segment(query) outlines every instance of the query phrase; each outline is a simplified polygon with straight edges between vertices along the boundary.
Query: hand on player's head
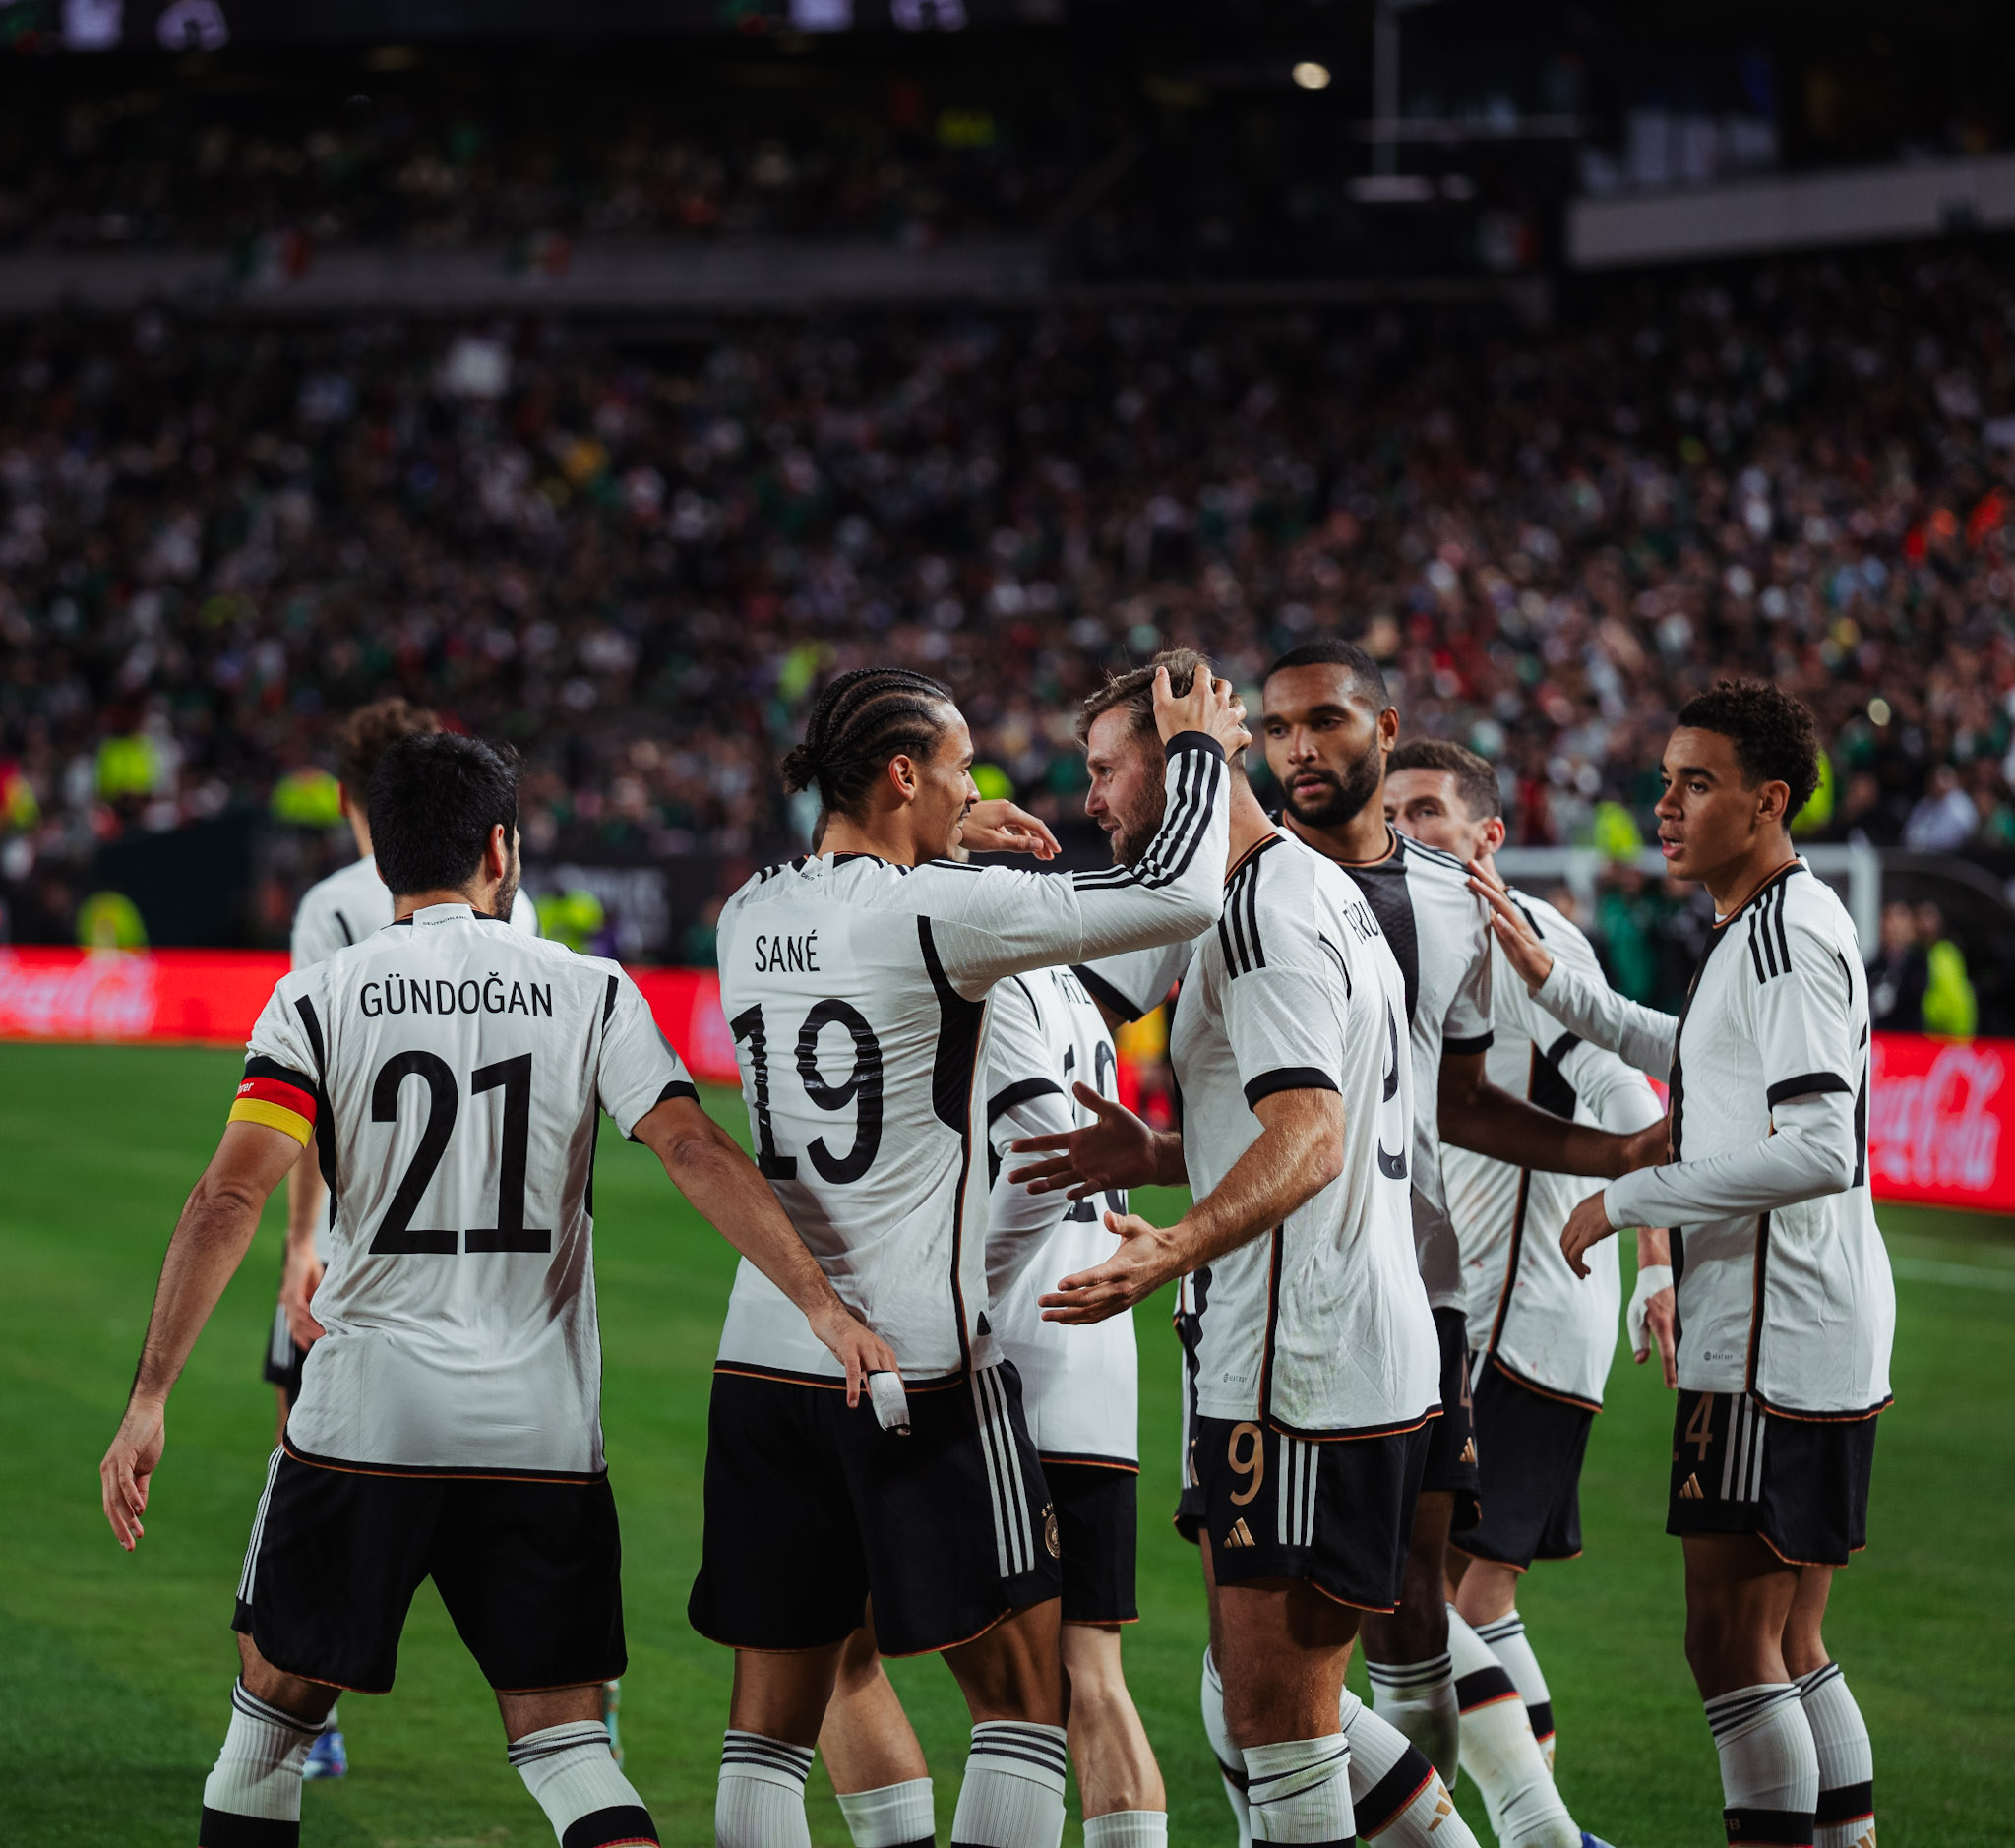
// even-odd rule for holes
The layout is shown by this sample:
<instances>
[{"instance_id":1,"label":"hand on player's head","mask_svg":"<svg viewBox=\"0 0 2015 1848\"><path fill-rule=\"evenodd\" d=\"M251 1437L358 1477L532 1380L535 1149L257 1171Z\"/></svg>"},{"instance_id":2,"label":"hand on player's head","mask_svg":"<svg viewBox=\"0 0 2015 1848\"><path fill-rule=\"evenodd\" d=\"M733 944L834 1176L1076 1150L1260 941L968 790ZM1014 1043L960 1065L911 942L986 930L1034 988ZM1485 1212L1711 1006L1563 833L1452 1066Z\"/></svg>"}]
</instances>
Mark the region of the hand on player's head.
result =
<instances>
[{"instance_id":1,"label":"hand on player's head","mask_svg":"<svg viewBox=\"0 0 2015 1848\"><path fill-rule=\"evenodd\" d=\"M958 843L968 852L996 851L1025 853L1043 861L1054 859L1061 849L1053 832L1040 819L1004 798L975 801L964 814Z\"/></svg>"},{"instance_id":2,"label":"hand on player's head","mask_svg":"<svg viewBox=\"0 0 2015 1848\"><path fill-rule=\"evenodd\" d=\"M1180 696L1173 692L1167 667L1155 669L1153 696L1156 728L1164 743L1184 732L1196 731L1215 738L1228 757L1251 744L1251 735L1244 724L1245 708L1229 681L1211 676L1206 666L1194 672L1189 690Z\"/></svg>"}]
</instances>

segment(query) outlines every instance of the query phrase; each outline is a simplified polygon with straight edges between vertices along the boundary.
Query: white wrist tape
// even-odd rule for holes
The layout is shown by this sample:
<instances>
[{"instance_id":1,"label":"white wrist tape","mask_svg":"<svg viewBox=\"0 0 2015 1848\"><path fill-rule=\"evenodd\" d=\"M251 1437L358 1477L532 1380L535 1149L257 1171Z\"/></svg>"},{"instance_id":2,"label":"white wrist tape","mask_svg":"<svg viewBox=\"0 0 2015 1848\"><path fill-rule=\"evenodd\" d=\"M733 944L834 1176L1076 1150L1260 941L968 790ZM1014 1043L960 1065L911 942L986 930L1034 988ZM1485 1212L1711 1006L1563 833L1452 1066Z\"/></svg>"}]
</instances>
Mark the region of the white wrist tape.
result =
<instances>
[{"instance_id":1,"label":"white wrist tape","mask_svg":"<svg viewBox=\"0 0 2015 1848\"><path fill-rule=\"evenodd\" d=\"M1650 1298L1657 1293L1675 1287L1671 1265L1647 1265L1639 1267L1633 1292L1626 1311L1626 1333L1633 1353L1648 1352L1647 1308Z\"/></svg>"},{"instance_id":2,"label":"white wrist tape","mask_svg":"<svg viewBox=\"0 0 2015 1848\"><path fill-rule=\"evenodd\" d=\"M905 1436L911 1431L905 1391L899 1375L891 1370L869 1374L868 1383L872 1404L882 1429Z\"/></svg>"}]
</instances>

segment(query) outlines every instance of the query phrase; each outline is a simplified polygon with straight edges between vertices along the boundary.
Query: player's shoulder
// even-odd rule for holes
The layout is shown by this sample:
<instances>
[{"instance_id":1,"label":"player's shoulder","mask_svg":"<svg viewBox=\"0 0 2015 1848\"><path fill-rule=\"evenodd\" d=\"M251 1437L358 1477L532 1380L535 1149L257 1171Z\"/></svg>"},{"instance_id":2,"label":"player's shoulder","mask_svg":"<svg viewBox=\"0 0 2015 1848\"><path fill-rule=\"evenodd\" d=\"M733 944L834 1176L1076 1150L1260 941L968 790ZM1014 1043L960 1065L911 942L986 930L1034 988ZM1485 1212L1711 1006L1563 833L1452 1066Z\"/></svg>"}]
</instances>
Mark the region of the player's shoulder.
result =
<instances>
[{"instance_id":1,"label":"player's shoulder","mask_svg":"<svg viewBox=\"0 0 2015 1848\"><path fill-rule=\"evenodd\" d=\"M1320 955L1322 942L1331 940L1330 955L1347 947L1332 940L1353 934L1342 926L1354 907L1362 916L1362 929L1375 935L1377 924L1358 888L1335 863L1282 831L1258 842L1235 867L1227 880L1223 907L1215 936L1229 977Z\"/></svg>"},{"instance_id":2,"label":"player's shoulder","mask_svg":"<svg viewBox=\"0 0 2015 1848\"><path fill-rule=\"evenodd\" d=\"M1836 961L1843 969L1860 958L1859 939L1846 906L1831 887L1800 860L1776 876L1743 908L1743 914L1730 921L1730 928L1740 930L1747 944L1750 968L1760 983L1777 978L1804 959L1801 950L1815 955L1821 967Z\"/></svg>"},{"instance_id":3,"label":"player's shoulder","mask_svg":"<svg viewBox=\"0 0 2015 1848\"><path fill-rule=\"evenodd\" d=\"M296 918L327 916L333 910L350 908L358 913L351 926L358 937L390 921L393 907L391 894L377 871L374 859L367 857L351 861L318 881L303 893L296 906Z\"/></svg>"}]
</instances>

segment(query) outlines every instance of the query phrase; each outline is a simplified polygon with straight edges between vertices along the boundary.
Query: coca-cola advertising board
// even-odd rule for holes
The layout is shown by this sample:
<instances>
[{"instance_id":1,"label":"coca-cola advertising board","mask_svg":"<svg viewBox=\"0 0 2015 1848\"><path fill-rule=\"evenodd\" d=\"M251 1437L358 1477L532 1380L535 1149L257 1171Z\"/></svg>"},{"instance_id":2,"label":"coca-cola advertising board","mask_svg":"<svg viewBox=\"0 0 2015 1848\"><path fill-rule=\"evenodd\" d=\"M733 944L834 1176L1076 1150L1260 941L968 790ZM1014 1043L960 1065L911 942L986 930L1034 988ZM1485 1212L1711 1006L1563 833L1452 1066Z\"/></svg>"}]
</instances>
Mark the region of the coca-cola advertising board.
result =
<instances>
[{"instance_id":1,"label":"coca-cola advertising board","mask_svg":"<svg viewBox=\"0 0 2015 1848\"><path fill-rule=\"evenodd\" d=\"M130 955L22 946L0 950L0 1039L115 1042L153 1041L240 1046L288 960L277 953L171 951ZM1945 1041L1917 1035L1875 1035L1868 1130L1870 1182L1878 1199L2015 1213L2015 1040ZM641 967L632 972L663 1030L702 1081L739 1082L733 1039L722 1014L714 971Z\"/></svg>"}]
</instances>

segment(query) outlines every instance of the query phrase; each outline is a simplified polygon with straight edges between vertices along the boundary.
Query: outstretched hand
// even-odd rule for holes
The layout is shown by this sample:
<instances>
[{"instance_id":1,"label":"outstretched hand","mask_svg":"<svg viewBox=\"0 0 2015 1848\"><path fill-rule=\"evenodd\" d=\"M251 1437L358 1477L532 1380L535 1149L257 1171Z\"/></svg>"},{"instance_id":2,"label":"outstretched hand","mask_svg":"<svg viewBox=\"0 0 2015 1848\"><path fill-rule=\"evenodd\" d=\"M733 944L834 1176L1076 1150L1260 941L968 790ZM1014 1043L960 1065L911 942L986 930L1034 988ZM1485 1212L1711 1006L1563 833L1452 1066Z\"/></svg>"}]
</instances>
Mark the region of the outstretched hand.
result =
<instances>
[{"instance_id":1,"label":"outstretched hand","mask_svg":"<svg viewBox=\"0 0 2015 1848\"><path fill-rule=\"evenodd\" d=\"M1130 1111L1079 1080L1072 1086L1076 1102L1094 1112L1094 1122L1079 1129L1021 1139L1008 1144L1012 1154L1047 1154L1052 1158L1008 1172L1009 1184L1026 1184L1031 1195L1067 1189L1072 1201L1091 1193L1152 1184L1159 1178L1155 1135L1150 1125Z\"/></svg>"},{"instance_id":2,"label":"outstretched hand","mask_svg":"<svg viewBox=\"0 0 2015 1848\"><path fill-rule=\"evenodd\" d=\"M1183 1269L1172 1229L1158 1227L1136 1214L1107 1212L1103 1215L1106 1227L1123 1241L1117 1252L1103 1263L1060 1280L1054 1291L1038 1298L1044 1320L1078 1326L1102 1322L1138 1305Z\"/></svg>"},{"instance_id":3,"label":"outstretched hand","mask_svg":"<svg viewBox=\"0 0 2015 1848\"><path fill-rule=\"evenodd\" d=\"M1164 743L1186 731L1198 731L1216 739L1228 758L1251 744L1252 736L1245 724L1245 708L1229 680L1211 677L1206 667L1195 672L1189 692L1179 697L1173 693L1167 668L1156 668L1153 686L1154 714L1159 735Z\"/></svg>"},{"instance_id":4,"label":"outstretched hand","mask_svg":"<svg viewBox=\"0 0 2015 1848\"><path fill-rule=\"evenodd\" d=\"M968 852L1020 852L1044 861L1055 858L1061 848L1051 830L1038 818L1004 798L978 800L967 810L960 828L959 842Z\"/></svg>"},{"instance_id":5,"label":"outstretched hand","mask_svg":"<svg viewBox=\"0 0 2015 1848\"><path fill-rule=\"evenodd\" d=\"M1475 860L1467 863L1469 889L1492 906L1491 927L1515 971L1525 980L1530 991L1536 992L1552 974L1554 960L1534 930L1509 897L1505 888Z\"/></svg>"}]
</instances>

